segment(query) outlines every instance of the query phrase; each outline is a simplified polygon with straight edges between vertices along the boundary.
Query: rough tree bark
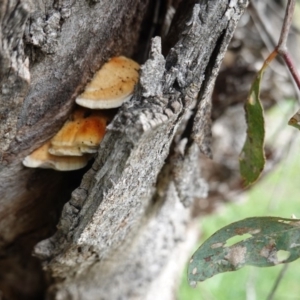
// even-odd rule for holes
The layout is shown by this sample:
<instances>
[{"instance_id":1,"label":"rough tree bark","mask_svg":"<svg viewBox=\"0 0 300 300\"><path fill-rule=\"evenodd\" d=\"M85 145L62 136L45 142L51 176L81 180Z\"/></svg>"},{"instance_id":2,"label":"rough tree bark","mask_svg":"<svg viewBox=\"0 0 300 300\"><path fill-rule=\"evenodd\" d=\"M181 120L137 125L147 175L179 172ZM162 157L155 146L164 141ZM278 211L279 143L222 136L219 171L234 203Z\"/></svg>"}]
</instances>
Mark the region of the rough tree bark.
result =
<instances>
[{"instance_id":1,"label":"rough tree bark","mask_svg":"<svg viewBox=\"0 0 300 300\"><path fill-rule=\"evenodd\" d=\"M110 57L121 54L138 58L144 56L152 29L148 26L159 6L167 17L172 1L111 0L95 1L25 1L4 0L0 7L1 33L0 56L0 78L2 90L0 112L1 152L0 191L0 289L6 299L39 298L46 292L48 299L174 299L177 277L181 269L180 255L193 236L188 236L192 205L194 197L205 197L207 187L201 176L199 161L200 151L210 156L210 96L223 57L238 21L247 4L247 0L181 1L167 36L161 40L158 36L152 40L149 58L142 66L140 82L131 101L123 105L109 127L93 164L81 171L61 173L49 170L34 170L23 168L21 159L54 135L74 108L74 100L97 69ZM56 231L55 226L64 203L63 208ZM38 259L30 255L35 243L34 254ZM155 297L164 288L165 294Z\"/></svg>"}]
</instances>

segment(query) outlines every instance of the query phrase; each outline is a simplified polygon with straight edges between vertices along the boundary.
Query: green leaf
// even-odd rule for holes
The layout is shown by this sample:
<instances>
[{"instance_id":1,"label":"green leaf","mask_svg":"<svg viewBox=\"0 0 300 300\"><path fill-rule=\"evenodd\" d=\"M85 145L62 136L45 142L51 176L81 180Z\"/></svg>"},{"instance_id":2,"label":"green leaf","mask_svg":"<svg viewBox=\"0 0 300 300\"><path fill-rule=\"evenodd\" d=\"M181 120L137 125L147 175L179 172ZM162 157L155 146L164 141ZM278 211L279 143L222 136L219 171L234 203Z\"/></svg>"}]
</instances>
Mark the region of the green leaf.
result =
<instances>
[{"instance_id":1,"label":"green leaf","mask_svg":"<svg viewBox=\"0 0 300 300\"><path fill-rule=\"evenodd\" d=\"M245 105L245 110L247 126L247 135L246 140L244 146L240 155L240 173L243 178L245 186L248 186L252 184L258 179L260 175L263 170L265 162L264 145L264 138L265 134L264 127L264 122L263 109L259 97L260 88L260 84L264 68L258 73L256 78L252 85L249 96Z\"/></svg>"},{"instance_id":2,"label":"green leaf","mask_svg":"<svg viewBox=\"0 0 300 300\"><path fill-rule=\"evenodd\" d=\"M295 260L300 257L300 219L287 219L275 217L252 217L231 224L219 230L203 243L199 249L194 254L190 261L188 268L188 278L190 285L195 286L197 282L205 280L219 273L237 270L246 265L262 267L273 266L282 263L287 263ZM227 245L228 241L237 236L244 236L248 236L243 240L238 242L230 246ZM280 257L284 251L288 251L289 255L282 261Z\"/></svg>"}]
</instances>

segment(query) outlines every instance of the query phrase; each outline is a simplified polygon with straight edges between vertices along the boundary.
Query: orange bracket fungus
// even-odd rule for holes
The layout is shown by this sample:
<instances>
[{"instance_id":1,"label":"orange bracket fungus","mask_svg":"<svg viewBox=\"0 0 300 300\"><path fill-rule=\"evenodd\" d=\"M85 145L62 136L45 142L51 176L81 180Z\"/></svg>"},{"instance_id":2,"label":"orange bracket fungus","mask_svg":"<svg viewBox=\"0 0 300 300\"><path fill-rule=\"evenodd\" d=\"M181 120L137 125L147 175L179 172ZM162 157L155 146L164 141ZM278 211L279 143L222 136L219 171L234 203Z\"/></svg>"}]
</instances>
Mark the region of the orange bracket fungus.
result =
<instances>
[{"instance_id":1,"label":"orange bracket fungus","mask_svg":"<svg viewBox=\"0 0 300 300\"><path fill-rule=\"evenodd\" d=\"M111 120L111 113L107 111L101 111L98 109L109 109L119 107L124 102L130 99L139 77L139 64L123 56L111 58L94 76L92 80L86 87L84 92L76 98L76 103L82 107L77 107L58 133L48 142L23 159L23 166L34 168L51 168L62 171L74 170L83 168L91 157L91 153L95 153L105 133L107 123Z\"/></svg>"},{"instance_id":2,"label":"orange bracket fungus","mask_svg":"<svg viewBox=\"0 0 300 300\"><path fill-rule=\"evenodd\" d=\"M105 134L106 126L109 120L109 116L107 116L102 112L98 110L90 110L82 108L77 108L61 129L50 141L51 144L48 152L53 155L64 156L81 156L85 153L96 153L99 145Z\"/></svg>"},{"instance_id":3,"label":"orange bracket fungus","mask_svg":"<svg viewBox=\"0 0 300 300\"><path fill-rule=\"evenodd\" d=\"M50 168L61 171L68 171L80 169L86 166L90 157L89 155L77 156L58 156L52 155L48 152L50 145L50 140L48 142L37 149L28 156L24 158L23 163L24 166L32 168L44 168L48 169Z\"/></svg>"},{"instance_id":4,"label":"orange bracket fungus","mask_svg":"<svg viewBox=\"0 0 300 300\"><path fill-rule=\"evenodd\" d=\"M101 141L105 134L106 126L110 118L109 114L105 114L98 110L89 110L84 108L78 107L57 134L45 144L23 159L23 166L34 168L50 168L61 171L68 171L83 168L91 157L88 153L95 153Z\"/></svg>"},{"instance_id":5,"label":"orange bracket fungus","mask_svg":"<svg viewBox=\"0 0 300 300\"><path fill-rule=\"evenodd\" d=\"M139 76L139 64L123 56L111 58L94 76L91 82L86 87L83 93L76 98L76 102L78 105L92 109L107 109L119 107L124 102L130 99L133 93L134 87L138 80Z\"/></svg>"}]
</instances>

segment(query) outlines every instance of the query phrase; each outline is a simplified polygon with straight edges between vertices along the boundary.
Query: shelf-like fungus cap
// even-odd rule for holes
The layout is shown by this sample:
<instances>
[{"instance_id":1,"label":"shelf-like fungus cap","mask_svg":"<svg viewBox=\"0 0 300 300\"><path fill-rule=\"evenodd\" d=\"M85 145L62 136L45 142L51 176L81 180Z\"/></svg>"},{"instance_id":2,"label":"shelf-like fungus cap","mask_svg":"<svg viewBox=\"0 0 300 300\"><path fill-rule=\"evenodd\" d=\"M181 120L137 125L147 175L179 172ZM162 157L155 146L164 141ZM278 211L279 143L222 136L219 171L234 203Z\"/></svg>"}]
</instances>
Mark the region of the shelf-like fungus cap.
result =
<instances>
[{"instance_id":1,"label":"shelf-like fungus cap","mask_svg":"<svg viewBox=\"0 0 300 300\"><path fill-rule=\"evenodd\" d=\"M76 98L76 103L81 106L93 109L107 109L119 107L124 102L130 99L133 93L134 87L138 80L139 76L139 64L134 61L123 56L111 58L94 76L91 82L86 87L83 93Z\"/></svg>"},{"instance_id":2,"label":"shelf-like fungus cap","mask_svg":"<svg viewBox=\"0 0 300 300\"><path fill-rule=\"evenodd\" d=\"M110 118L110 114L105 114L98 110L91 110L79 107L78 107L60 130L50 141L51 144L48 152L53 155L64 156L81 156L85 153L93 153L97 152L98 147L105 134L107 124Z\"/></svg>"},{"instance_id":3,"label":"shelf-like fungus cap","mask_svg":"<svg viewBox=\"0 0 300 300\"><path fill-rule=\"evenodd\" d=\"M79 156L56 156L52 155L48 152L50 145L50 141L46 143L26 157L24 158L23 163L24 166L32 168L40 168L53 169L61 171L68 171L80 169L86 166L90 157L89 155Z\"/></svg>"}]
</instances>

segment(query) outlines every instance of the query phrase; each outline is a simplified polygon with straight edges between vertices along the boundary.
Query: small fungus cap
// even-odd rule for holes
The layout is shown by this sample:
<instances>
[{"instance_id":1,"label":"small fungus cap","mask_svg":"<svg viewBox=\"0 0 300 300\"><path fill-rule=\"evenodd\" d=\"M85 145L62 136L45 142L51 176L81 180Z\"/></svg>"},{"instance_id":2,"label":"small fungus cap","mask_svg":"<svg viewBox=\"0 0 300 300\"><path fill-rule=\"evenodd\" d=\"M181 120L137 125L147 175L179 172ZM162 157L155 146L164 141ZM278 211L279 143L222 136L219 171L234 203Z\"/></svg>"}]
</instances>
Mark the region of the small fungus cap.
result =
<instances>
[{"instance_id":1,"label":"small fungus cap","mask_svg":"<svg viewBox=\"0 0 300 300\"><path fill-rule=\"evenodd\" d=\"M64 156L81 156L87 153L93 153L97 152L98 147L106 132L106 126L110 118L110 114L105 114L101 111L97 110L91 110L80 107L78 107L60 130L50 141L49 153L53 155Z\"/></svg>"},{"instance_id":2,"label":"small fungus cap","mask_svg":"<svg viewBox=\"0 0 300 300\"><path fill-rule=\"evenodd\" d=\"M130 99L133 93L134 87L138 80L139 76L139 64L132 60L123 56L111 58L94 76L90 83L88 83L83 93L76 98L76 103L81 106L93 109L107 109L119 107L124 102Z\"/></svg>"},{"instance_id":3,"label":"small fungus cap","mask_svg":"<svg viewBox=\"0 0 300 300\"><path fill-rule=\"evenodd\" d=\"M48 152L50 145L50 141L46 143L26 157L24 158L23 163L24 166L32 168L44 168L48 169L48 168L57 170L62 171L68 171L80 169L86 166L90 157L89 155L79 156L56 156L52 155Z\"/></svg>"}]
</instances>

